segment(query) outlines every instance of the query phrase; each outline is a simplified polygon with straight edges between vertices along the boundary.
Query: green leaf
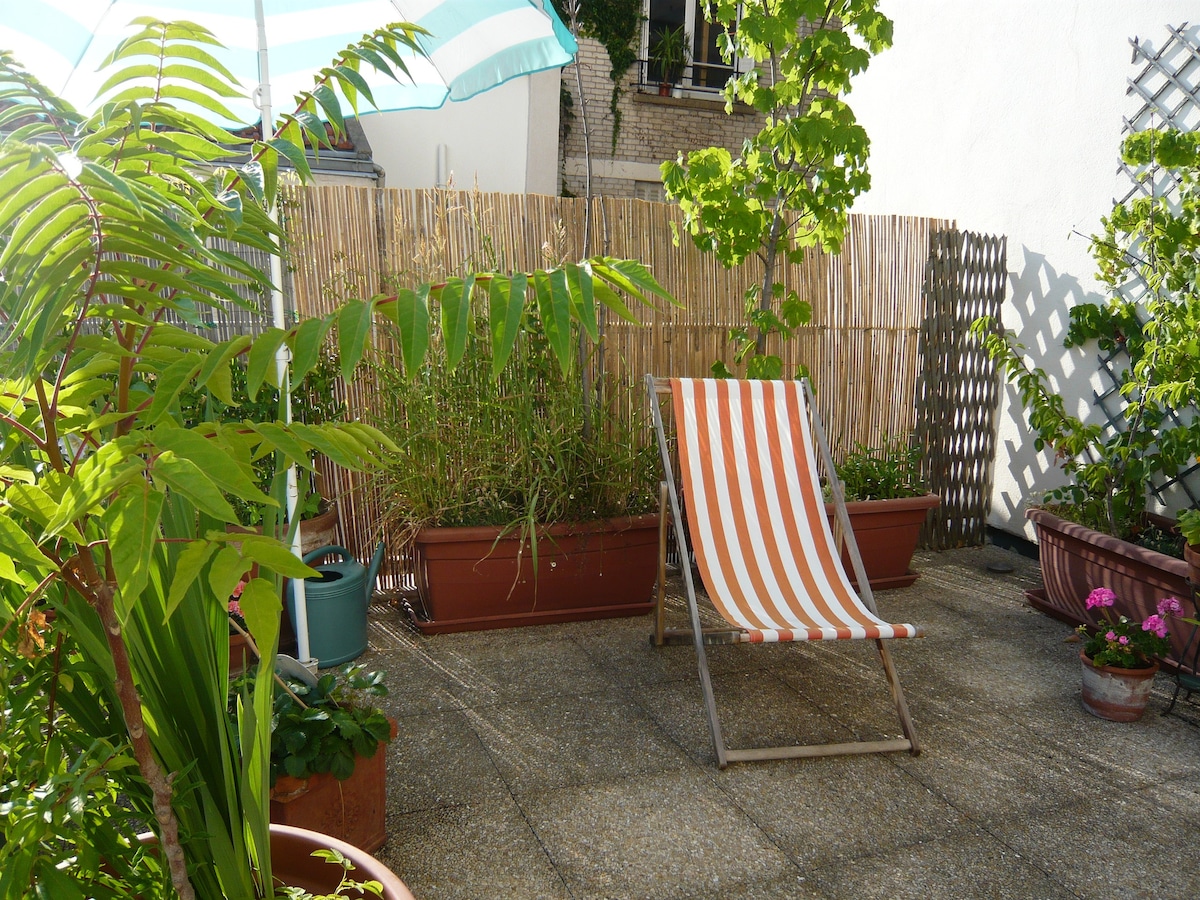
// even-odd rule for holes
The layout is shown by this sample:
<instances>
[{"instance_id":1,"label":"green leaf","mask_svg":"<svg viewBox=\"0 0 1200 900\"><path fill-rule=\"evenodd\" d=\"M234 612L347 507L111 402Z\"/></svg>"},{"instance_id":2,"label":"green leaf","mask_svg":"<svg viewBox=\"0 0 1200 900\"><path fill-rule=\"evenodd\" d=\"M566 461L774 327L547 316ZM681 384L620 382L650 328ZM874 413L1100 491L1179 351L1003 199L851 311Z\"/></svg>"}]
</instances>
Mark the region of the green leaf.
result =
<instances>
[{"instance_id":1,"label":"green leaf","mask_svg":"<svg viewBox=\"0 0 1200 900\"><path fill-rule=\"evenodd\" d=\"M572 356L571 327L571 302L565 272L561 269L534 272L534 282L539 313L548 342L564 373L568 371Z\"/></svg>"},{"instance_id":2,"label":"green leaf","mask_svg":"<svg viewBox=\"0 0 1200 900\"><path fill-rule=\"evenodd\" d=\"M333 321L331 317L305 319L293 332L291 345L293 352L291 372L291 383L297 385L318 362L323 344Z\"/></svg>"},{"instance_id":3,"label":"green leaf","mask_svg":"<svg viewBox=\"0 0 1200 900\"><path fill-rule=\"evenodd\" d=\"M249 399L254 400L264 381L269 378L273 386L278 387L276 375L277 364L276 353L287 337L287 333L281 329L272 327L267 329L255 339L250 349L247 366L246 389Z\"/></svg>"},{"instance_id":4,"label":"green leaf","mask_svg":"<svg viewBox=\"0 0 1200 900\"><path fill-rule=\"evenodd\" d=\"M9 515L0 515L0 553L41 575L58 568L52 561L44 555L32 539L20 527Z\"/></svg>"},{"instance_id":5,"label":"green leaf","mask_svg":"<svg viewBox=\"0 0 1200 900\"><path fill-rule=\"evenodd\" d=\"M258 487L242 467L229 457L224 448L215 444L213 440L191 430L172 427L158 427L153 433L153 443L162 450L170 450L180 457L191 461L223 490L248 501L258 503L273 503Z\"/></svg>"},{"instance_id":6,"label":"green leaf","mask_svg":"<svg viewBox=\"0 0 1200 900\"><path fill-rule=\"evenodd\" d=\"M77 468L75 477L71 479L55 514L46 527L46 536L59 534L69 524L75 522L98 507L101 501L117 491L126 484L142 477L144 469L142 461L136 457L130 458L134 445L128 442L112 442L103 445Z\"/></svg>"},{"instance_id":7,"label":"green leaf","mask_svg":"<svg viewBox=\"0 0 1200 900\"><path fill-rule=\"evenodd\" d=\"M470 296L474 281L473 278L463 279L451 278L438 293L441 310L441 327L449 368L454 369L463 357L471 329L471 317Z\"/></svg>"},{"instance_id":8,"label":"green leaf","mask_svg":"<svg viewBox=\"0 0 1200 900\"><path fill-rule=\"evenodd\" d=\"M489 326L491 341L493 377L498 377L508 360L520 330L525 302L527 279L525 273L517 273L510 279L500 276L493 276L489 289Z\"/></svg>"},{"instance_id":9,"label":"green leaf","mask_svg":"<svg viewBox=\"0 0 1200 900\"><path fill-rule=\"evenodd\" d=\"M250 564L235 547L227 546L220 549L212 560L208 575L208 582L214 596L219 599L229 599L244 574L252 568Z\"/></svg>"},{"instance_id":10,"label":"green leaf","mask_svg":"<svg viewBox=\"0 0 1200 900\"><path fill-rule=\"evenodd\" d=\"M217 486L196 463L167 450L159 454L153 463L151 471L154 477L190 500L198 509L222 522L237 522L237 515Z\"/></svg>"},{"instance_id":11,"label":"green leaf","mask_svg":"<svg viewBox=\"0 0 1200 900\"><path fill-rule=\"evenodd\" d=\"M217 549L217 545L208 541L189 541L179 553L171 573L170 584L163 624L170 618L196 580L205 565Z\"/></svg>"},{"instance_id":12,"label":"green leaf","mask_svg":"<svg viewBox=\"0 0 1200 900\"><path fill-rule=\"evenodd\" d=\"M151 405L143 419L143 423L149 425L156 422L171 409L183 389L189 385L193 377L201 367L201 360L192 354L181 358L166 368L158 377Z\"/></svg>"},{"instance_id":13,"label":"green leaf","mask_svg":"<svg viewBox=\"0 0 1200 900\"><path fill-rule=\"evenodd\" d=\"M345 304L337 315L338 343L342 377L348 384L352 379L354 371L362 357L370 337L372 321L373 301L354 300Z\"/></svg>"},{"instance_id":14,"label":"green leaf","mask_svg":"<svg viewBox=\"0 0 1200 900\"><path fill-rule=\"evenodd\" d=\"M581 324L592 341L599 341L599 331L592 285L593 283L590 268L569 264L564 267L570 292L572 310L576 318Z\"/></svg>"},{"instance_id":15,"label":"green leaf","mask_svg":"<svg viewBox=\"0 0 1200 900\"><path fill-rule=\"evenodd\" d=\"M256 562L267 569L289 578L304 578L317 575L316 570L303 563L287 546L273 538L255 535L245 537L242 541L241 552L243 556Z\"/></svg>"},{"instance_id":16,"label":"green leaf","mask_svg":"<svg viewBox=\"0 0 1200 900\"><path fill-rule=\"evenodd\" d=\"M256 577L248 582L239 599L239 603L248 628L261 648L274 647L278 637L282 607L279 593L272 581Z\"/></svg>"},{"instance_id":17,"label":"green leaf","mask_svg":"<svg viewBox=\"0 0 1200 900\"><path fill-rule=\"evenodd\" d=\"M125 486L103 515L108 537L109 552L126 615L146 584L158 534L164 496L144 481Z\"/></svg>"},{"instance_id":18,"label":"green leaf","mask_svg":"<svg viewBox=\"0 0 1200 900\"><path fill-rule=\"evenodd\" d=\"M393 301L381 301L378 308L390 317L400 331L400 347L405 373L410 378L414 377L422 364L428 349L429 336L428 285L422 285L416 291L405 289L398 291Z\"/></svg>"}]
</instances>

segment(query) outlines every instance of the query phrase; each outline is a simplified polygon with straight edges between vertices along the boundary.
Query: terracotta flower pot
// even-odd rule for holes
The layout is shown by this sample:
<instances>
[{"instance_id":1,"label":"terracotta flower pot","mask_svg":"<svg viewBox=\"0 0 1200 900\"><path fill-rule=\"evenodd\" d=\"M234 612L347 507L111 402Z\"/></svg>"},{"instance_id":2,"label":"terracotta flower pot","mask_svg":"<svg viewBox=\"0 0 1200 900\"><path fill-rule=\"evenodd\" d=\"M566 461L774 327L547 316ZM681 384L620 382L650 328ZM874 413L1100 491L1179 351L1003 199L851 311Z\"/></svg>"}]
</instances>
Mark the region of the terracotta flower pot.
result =
<instances>
[{"instance_id":1,"label":"terracotta flower pot","mask_svg":"<svg viewBox=\"0 0 1200 900\"><path fill-rule=\"evenodd\" d=\"M930 493L921 496L883 500L849 501L846 505L854 534L872 590L908 587L919 577L909 567L929 510L941 504L938 495ZM843 565L855 588L857 582L848 552L844 550L842 556ZM834 513L833 504L825 504L832 525Z\"/></svg>"},{"instance_id":2,"label":"terracotta flower pot","mask_svg":"<svg viewBox=\"0 0 1200 900\"><path fill-rule=\"evenodd\" d=\"M382 863L364 850L325 834L291 826L271 824L271 851L273 876L287 886L298 887L317 894L331 893L337 886L342 873L341 867L311 855L315 850L330 849L337 850L351 861L356 868L349 875L356 881L374 880L382 883L384 900L413 900L413 896L401 880Z\"/></svg>"},{"instance_id":3,"label":"terracotta flower pot","mask_svg":"<svg viewBox=\"0 0 1200 900\"><path fill-rule=\"evenodd\" d=\"M1188 577L1191 583L1195 587L1200 587L1200 546L1188 544L1184 548L1184 559L1188 566L1189 573Z\"/></svg>"},{"instance_id":4,"label":"terracotta flower pot","mask_svg":"<svg viewBox=\"0 0 1200 900\"><path fill-rule=\"evenodd\" d=\"M1133 722L1141 718L1148 703L1155 675L1160 667L1157 662L1146 668L1129 669L1112 666L1096 666L1081 650L1080 655L1082 670L1082 700L1084 708L1094 716L1117 722Z\"/></svg>"}]
</instances>

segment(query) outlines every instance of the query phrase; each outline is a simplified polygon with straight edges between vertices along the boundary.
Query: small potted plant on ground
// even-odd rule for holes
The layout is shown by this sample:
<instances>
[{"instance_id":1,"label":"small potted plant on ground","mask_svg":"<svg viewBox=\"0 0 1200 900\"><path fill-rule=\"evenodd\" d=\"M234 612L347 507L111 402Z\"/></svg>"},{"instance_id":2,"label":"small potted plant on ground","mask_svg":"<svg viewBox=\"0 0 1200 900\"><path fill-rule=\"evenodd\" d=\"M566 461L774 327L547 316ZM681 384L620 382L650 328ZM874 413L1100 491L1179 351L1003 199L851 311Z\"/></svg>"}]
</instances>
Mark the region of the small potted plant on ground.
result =
<instances>
[{"instance_id":1,"label":"small potted plant on ground","mask_svg":"<svg viewBox=\"0 0 1200 900\"><path fill-rule=\"evenodd\" d=\"M856 446L837 467L837 475L843 483L851 524L872 590L904 587L912 584L918 576L908 568L929 510L939 505L940 498L926 489L921 470L923 451L906 441L897 438L884 440L876 447ZM852 581L857 584L847 553L843 550L843 564ZM830 504L826 509L832 524L833 512Z\"/></svg>"},{"instance_id":2,"label":"small potted plant on ground","mask_svg":"<svg viewBox=\"0 0 1200 900\"><path fill-rule=\"evenodd\" d=\"M386 766L384 746L394 738L395 724L371 700L388 694L382 673L365 671L361 666L349 665L314 676L296 662L281 673L276 683L272 721L270 764L270 819L274 823L305 828L332 836L371 853L385 842ZM236 680L231 686L231 716L240 686ZM291 662L289 657L280 657L281 664Z\"/></svg>"},{"instance_id":3,"label":"small potted plant on ground","mask_svg":"<svg viewBox=\"0 0 1200 900\"><path fill-rule=\"evenodd\" d=\"M1082 701L1086 710L1096 716L1118 722L1131 722L1141 718L1147 705L1154 677L1159 668L1159 660L1170 648L1167 620L1181 615L1182 607L1178 598L1166 597L1157 602L1155 613L1136 623L1123 615L1109 613L1118 598L1110 588L1100 587L1091 591L1085 600L1087 610L1096 610L1099 618L1095 625L1081 625L1078 629L1084 640L1080 655L1082 667Z\"/></svg>"}]
</instances>

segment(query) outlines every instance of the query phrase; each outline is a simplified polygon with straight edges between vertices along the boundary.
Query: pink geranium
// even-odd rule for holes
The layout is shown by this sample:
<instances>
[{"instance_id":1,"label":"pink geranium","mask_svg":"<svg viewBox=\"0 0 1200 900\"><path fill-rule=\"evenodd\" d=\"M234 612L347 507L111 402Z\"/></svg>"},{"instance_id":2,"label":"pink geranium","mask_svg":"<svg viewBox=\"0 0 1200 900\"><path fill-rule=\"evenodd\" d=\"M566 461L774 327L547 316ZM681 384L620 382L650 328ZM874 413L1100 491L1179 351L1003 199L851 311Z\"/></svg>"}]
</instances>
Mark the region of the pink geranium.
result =
<instances>
[{"instance_id":1,"label":"pink geranium","mask_svg":"<svg viewBox=\"0 0 1200 900\"><path fill-rule=\"evenodd\" d=\"M1157 613L1149 616L1141 623L1134 622L1123 615L1114 615L1108 611L1118 599L1115 593L1107 587L1096 587L1086 597L1086 608L1100 610L1097 624L1080 626L1079 631L1086 638L1082 654L1096 666L1114 666L1122 668L1142 668L1152 666L1156 658L1164 657L1170 650L1168 638L1168 619L1182 614L1182 605L1176 597L1165 597L1157 603Z\"/></svg>"},{"instance_id":2,"label":"pink geranium","mask_svg":"<svg viewBox=\"0 0 1200 900\"><path fill-rule=\"evenodd\" d=\"M1168 634L1168 629L1165 621L1163 617L1159 615L1151 615L1142 623L1142 630L1153 633L1160 638L1166 638Z\"/></svg>"},{"instance_id":3,"label":"pink geranium","mask_svg":"<svg viewBox=\"0 0 1200 900\"><path fill-rule=\"evenodd\" d=\"M1110 589L1103 587L1099 587L1092 590L1086 599L1086 608L1090 609L1100 607L1111 607L1114 603L1116 599L1115 593Z\"/></svg>"}]
</instances>

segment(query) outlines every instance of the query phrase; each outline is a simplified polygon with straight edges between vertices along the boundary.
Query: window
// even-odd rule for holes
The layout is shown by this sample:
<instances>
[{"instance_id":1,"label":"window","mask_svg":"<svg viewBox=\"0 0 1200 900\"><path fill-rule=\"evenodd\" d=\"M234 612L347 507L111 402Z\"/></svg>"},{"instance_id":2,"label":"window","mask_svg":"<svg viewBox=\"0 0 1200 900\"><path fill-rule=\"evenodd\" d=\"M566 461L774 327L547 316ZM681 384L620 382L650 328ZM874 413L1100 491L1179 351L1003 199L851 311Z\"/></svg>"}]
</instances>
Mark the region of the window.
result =
<instances>
[{"instance_id":1,"label":"window","mask_svg":"<svg viewBox=\"0 0 1200 900\"><path fill-rule=\"evenodd\" d=\"M645 81L650 84L663 80L663 74L649 51L657 44L662 35L682 27L689 37L690 61L683 74L682 85L686 90L715 91L723 88L733 69L722 61L718 48L718 38L722 30L720 26L706 21L703 12L703 0L647 0L645 25L643 31L643 57L648 60Z\"/></svg>"}]
</instances>

